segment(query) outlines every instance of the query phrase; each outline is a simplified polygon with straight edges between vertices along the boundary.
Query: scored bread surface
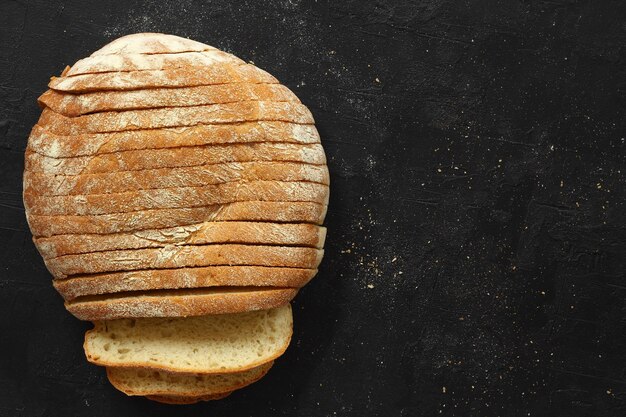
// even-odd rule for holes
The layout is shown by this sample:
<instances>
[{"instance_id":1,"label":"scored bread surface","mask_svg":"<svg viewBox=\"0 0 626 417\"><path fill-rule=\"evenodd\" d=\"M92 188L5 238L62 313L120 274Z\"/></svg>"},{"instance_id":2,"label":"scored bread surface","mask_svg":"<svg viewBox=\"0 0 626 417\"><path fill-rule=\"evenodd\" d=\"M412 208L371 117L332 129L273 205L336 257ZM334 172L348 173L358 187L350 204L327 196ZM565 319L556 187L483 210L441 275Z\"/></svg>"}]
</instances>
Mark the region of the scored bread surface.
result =
<instances>
[{"instance_id":1,"label":"scored bread surface","mask_svg":"<svg viewBox=\"0 0 626 417\"><path fill-rule=\"evenodd\" d=\"M317 274L317 269L291 268L255 266L207 266L205 267L192 267L169 269L153 269L133 271L111 272L87 275L76 275L70 278L53 280L53 285L66 300L71 300L77 297L88 295L108 294L121 292L166 289L241 286L300 288L310 281Z\"/></svg>"},{"instance_id":2,"label":"scored bread surface","mask_svg":"<svg viewBox=\"0 0 626 417\"><path fill-rule=\"evenodd\" d=\"M220 374L199 374L194 375L174 373L136 368L107 367L106 371L108 379L114 387L128 395L132 396L143 395L171 395L189 397L198 397L208 395L224 394L244 387L257 381L265 375L273 365L273 360L245 371Z\"/></svg>"},{"instance_id":3,"label":"scored bread surface","mask_svg":"<svg viewBox=\"0 0 626 417\"><path fill-rule=\"evenodd\" d=\"M314 126L275 121L256 121L222 125L200 125L185 127L165 128L153 130L149 129L107 133L83 133L71 136L57 135L38 125L33 126L26 150L52 158L75 158L80 156L97 155L136 150L167 150L165 148L188 148L194 146L233 144L225 149L248 149L259 152L258 146L265 145L271 150L279 154L277 160L288 160L279 158L281 153L302 154L303 162L326 164L318 133ZM220 148L203 148L215 152ZM306 144L310 146L297 146L297 144Z\"/></svg>"},{"instance_id":4,"label":"scored bread surface","mask_svg":"<svg viewBox=\"0 0 626 417\"><path fill-rule=\"evenodd\" d=\"M217 265L246 265L303 268L316 269L320 262L323 255L323 249L307 247L232 244L211 244L207 245L176 246L172 245L161 248L155 248L124 250L119 250L62 256L45 260L46 265L55 278L64 278L71 275L133 270L190 267Z\"/></svg>"},{"instance_id":5,"label":"scored bread surface","mask_svg":"<svg viewBox=\"0 0 626 417\"><path fill-rule=\"evenodd\" d=\"M174 68L167 70L152 70L106 73L84 74L67 77L53 77L48 85L53 90L74 94L88 92L114 90L130 90L169 87L189 87L207 85L224 84L236 82L255 83L279 83L276 79L266 72L250 64L237 65L235 66L229 63L217 63L208 67L202 67L202 71L198 71L193 68Z\"/></svg>"},{"instance_id":6,"label":"scored bread surface","mask_svg":"<svg viewBox=\"0 0 626 417\"><path fill-rule=\"evenodd\" d=\"M55 112L65 116L74 117L89 113L108 111L132 110L169 107L182 107L250 101L268 101L301 103L292 91L280 84L257 84L237 83L237 85L229 84L220 84L204 86L172 88L161 88L125 91L102 91L77 95L65 94L52 90L47 91L39 97L38 101L41 105L49 108Z\"/></svg>"},{"instance_id":7,"label":"scored bread surface","mask_svg":"<svg viewBox=\"0 0 626 417\"><path fill-rule=\"evenodd\" d=\"M326 166L287 162L283 163L275 162L240 162L212 165L209 170L204 166L173 168L163 168L116 172L89 174L70 176L64 175L52 176L42 173L24 172L24 193L42 196L75 195L98 193L116 193L140 190L165 188L198 187L236 181L252 181L256 180L290 182L312 182L329 185L329 176Z\"/></svg>"},{"instance_id":8,"label":"scored bread surface","mask_svg":"<svg viewBox=\"0 0 626 417\"><path fill-rule=\"evenodd\" d=\"M176 290L158 290L96 295L80 297L65 302L65 308L79 319L93 321L126 318L151 317L185 317L212 314L234 313L269 309L278 307L290 302L298 292L298 288L254 287L214 287L210 288L180 289Z\"/></svg>"},{"instance_id":9,"label":"scored bread surface","mask_svg":"<svg viewBox=\"0 0 626 417\"><path fill-rule=\"evenodd\" d=\"M225 204L216 204L204 207L172 209L160 209L102 215L71 216L27 215L30 228L35 237L74 233L95 234L105 234L129 232L148 229L164 228L189 225L209 221L250 221L295 222L322 224L326 214L327 205L313 202L282 202L248 201Z\"/></svg>"},{"instance_id":10,"label":"scored bread surface","mask_svg":"<svg viewBox=\"0 0 626 417\"><path fill-rule=\"evenodd\" d=\"M40 252L45 259L72 254L98 252L126 249L158 248L170 245L178 246L223 243L258 244L300 246L322 248L324 244L326 229L317 225L302 223L239 222L238 222L208 222L162 229L140 230L130 233L121 233L101 235L93 234L75 234L57 235L49 237L35 238L35 242Z\"/></svg>"},{"instance_id":11,"label":"scored bread surface","mask_svg":"<svg viewBox=\"0 0 626 417\"><path fill-rule=\"evenodd\" d=\"M150 33L146 32L127 35L114 40L98 50L91 54L91 56L114 55L139 54L155 54L170 53L195 52L217 50L213 47L200 42L172 35L159 33Z\"/></svg>"},{"instance_id":12,"label":"scored bread surface","mask_svg":"<svg viewBox=\"0 0 626 417\"><path fill-rule=\"evenodd\" d=\"M268 362L281 355L288 346L292 333L292 319L291 308L288 304L282 307L266 310L233 314L227 314L180 318L153 318L103 321L95 323L95 328L86 333L84 347L87 358L90 362L104 366L138 367L176 372L207 374L214 374L244 371Z\"/></svg>"},{"instance_id":13,"label":"scored bread surface","mask_svg":"<svg viewBox=\"0 0 626 417\"><path fill-rule=\"evenodd\" d=\"M104 133L134 130L192 126L203 124L225 124L255 121L278 121L302 124L313 124L313 118L309 110L304 105L292 102L256 101L242 101L242 102L170 108L166 107L151 109L130 110L121 112L105 112L93 113L75 117L65 117L45 107L37 124L45 127L50 132L61 135L75 135L85 133Z\"/></svg>"}]
</instances>

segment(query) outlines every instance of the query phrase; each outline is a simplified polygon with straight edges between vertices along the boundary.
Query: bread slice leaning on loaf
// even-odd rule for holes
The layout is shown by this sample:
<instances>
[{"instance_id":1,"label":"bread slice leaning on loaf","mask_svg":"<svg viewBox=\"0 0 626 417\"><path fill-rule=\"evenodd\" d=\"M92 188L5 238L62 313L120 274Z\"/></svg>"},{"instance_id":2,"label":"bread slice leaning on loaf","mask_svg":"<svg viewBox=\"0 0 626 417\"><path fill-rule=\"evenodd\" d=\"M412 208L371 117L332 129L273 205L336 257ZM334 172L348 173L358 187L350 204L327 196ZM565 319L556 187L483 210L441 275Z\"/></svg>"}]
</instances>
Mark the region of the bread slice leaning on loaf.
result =
<instances>
[{"instance_id":1,"label":"bread slice leaning on loaf","mask_svg":"<svg viewBox=\"0 0 626 417\"><path fill-rule=\"evenodd\" d=\"M264 376L273 365L273 360L245 371L219 374L183 374L137 368L106 367L107 376L112 385L129 396L164 395L186 397L198 397L223 394L242 388L255 382Z\"/></svg>"},{"instance_id":2,"label":"bread slice leaning on loaf","mask_svg":"<svg viewBox=\"0 0 626 417\"><path fill-rule=\"evenodd\" d=\"M293 325L291 308L289 304L274 309L233 314L227 314L180 318L154 318L99 321L95 323L95 328L86 333L84 347L88 361L98 365L116 367L136 367L173 372L196 374L219 374L246 371L273 360L285 351L291 338Z\"/></svg>"}]
</instances>

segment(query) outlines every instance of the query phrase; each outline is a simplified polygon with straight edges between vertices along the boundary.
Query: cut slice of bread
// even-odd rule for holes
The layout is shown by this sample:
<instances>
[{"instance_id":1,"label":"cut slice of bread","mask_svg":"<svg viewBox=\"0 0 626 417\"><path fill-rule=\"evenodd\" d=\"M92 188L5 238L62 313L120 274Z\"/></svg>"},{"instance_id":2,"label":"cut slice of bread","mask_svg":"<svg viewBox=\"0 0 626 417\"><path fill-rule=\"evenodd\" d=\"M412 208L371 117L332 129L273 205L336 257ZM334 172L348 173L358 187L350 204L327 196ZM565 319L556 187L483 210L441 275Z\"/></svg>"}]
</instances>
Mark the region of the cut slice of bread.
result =
<instances>
[{"instance_id":1,"label":"cut slice of bread","mask_svg":"<svg viewBox=\"0 0 626 417\"><path fill-rule=\"evenodd\" d=\"M182 187L133 191L120 193L61 196L46 196L34 195L25 191L23 196L24 206L29 213L35 215L61 216L66 215L98 215L120 213L128 213L145 210L158 209L205 207L209 205L251 201L298 202L313 202L323 204L328 200L329 189L327 185L305 182L254 181L247 182L234 182L198 187Z\"/></svg>"},{"instance_id":2,"label":"cut slice of bread","mask_svg":"<svg viewBox=\"0 0 626 417\"><path fill-rule=\"evenodd\" d=\"M327 209L327 204L323 204L308 202L282 202L248 201L194 208L145 210L128 213L120 213L104 215L72 216L60 216L34 215L27 213L27 218L31 231L35 237L45 237L64 234L110 234L189 225L210 221L254 221L285 222L323 224Z\"/></svg>"},{"instance_id":3,"label":"cut slice of bread","mask_svg":"<svg viewBox=\"0 0 626 417\"><path fill-rule=\"evenodd\" d=\"M317 274L317 269L291 268L285 268L261 266L202 266L204 267L167 269L144 269L137 271L112 272L99 274L85 275L76 275L71 278L53 280L54 288L67 300L87 295L108 294L120 292L188 288L219 287L237 286L242 287L268 287L301 288Z\"/></svg>"},{"instance_id":4,"label":"cut slice of bread","mask_svg":"<svg viewBox=\"0 0 626 417\"><path fill-rule=\"evenodd\" d=\"M308 268L274 267L243 265L229 266L225 265L215 266L173 268L169 269L148 269L88 274L78 274L70 277L53 280L53 287L68 301L83 296L164 289L183 289L225 287L257 287L300 288L307 284L317 273L317 269Z\"/></svg>"},{"instance_id":5,"label":"cut slice of bread","mask_svg":"<svg viewBox=\"0 0 626 417\"><path fill-rule=\"evenodd\" d=\"M79 297L65 302L66 309L78 319L92 321L150 317L186 317L263 310L283 306L293 299L297 293L299 289L266 287L220 287L171 290L159 290L109 294ZM131 364L127 365L118 366L136 366Z\"/></svg>"},{"instance_id":6,"label":"cut slice of bread","mask_svg":"<svg viewBox=\"0 0 626 417\"><path fill-rule=\"evenodd\" d=\"M56 196L65 195L75 195L116 193L152 189L176 188L185 187L198 187L236 181L253 181L257 180L270 181L293 182L301 181L318 183L328 185L329 179L328 168L324 165L315 165L287 162L235 162L205 166L173 168L164 168L104 173L73 175L51 175L26 171L23 178L24 192L28 194Z\"/></svg>"},{"instance_id":7,"label":"cut slice of bread","mask_svg":"<svg viewBox=\"0 0 626 417\"><path fill-rule=\"evenodd\" d=\"M174 68L166 70L152 70L121 72L113 72L90 74L84 74L72 76L52 77L48 85L49 89L77 94L86 92L116 90L132 90L165 87L188 87L206 85L224 84L237 82L250 83L278 83L277 79L266 72L250 64L236 65L218 62L208 67L182 68Z\"/></svg>"},{"instance_id":8,"label":"cut slice of bread","mask_svg":"<svg viewBox=\"0 0 626 417\"><path fill-rule=\"evenodd\" d=\"M323 250L309 247L248 245L236 244L213 244L207 245L176 246L172 245L161 248L156 248L125 250L118 250L62 256L45 260L46 265L53 276L59 280L73 275L146 269L166 269L186 267L232 265L289 267L311 269L317 268L323 256Z\"/></svg>"},{"instance_id":9,"label":"cut slice of bread","mask_svg":"<svg viewBox=\"0 0 626 417\"><path fill-rule=\"evenodd\" d=\"M106 369L108 379L114 387L130 396L165 395L183 397L196 397L223 394L242 388L259 380L268 372L273 364L273 360L245 371L220 374L197 374L193 375L167 372L156 370L149 370L138 368L130 368L108 367Z\"/></svg>"},{"instance_id":10,"label":"cut slice of bread","mask_svg":"<svg viewBox=\"0 0 626 417\"><path fill-rule=\"evenodd\" d=\"M245 62L231 54L215 49L210 50L176 53L144 54L145 53L130 53L111 55L104 55L92 56L79 60L68 70L63 75L67 77L76 75L111 72L121 72L151 70L165 70L183 68L206 66L211 66L218 62L221 63L228 62L234 65L238 65L245 64Z\"/></svg>"},{"instance_id":11,"label":"cut slice of bread","mask_svg":"<svg viewBox=\"0 0 626 417\"><path fill-rule=\"evenodd\" d=\"M297 246L323 248L326 234L326 228L312 224L256 222L234 222L206 222L173 228L144 230L131 233L111 234L100 235L96 234L76 234L60 235L42 238L35 238L34 242L45 259L66 255L127 249L159 248L171 245L181 246L225 243Z\"/></svg>"},{"instance_id":12,"label":"cut slice of bread","mask_svg":"<svg viewBox=\"0 0 626 417\"><path fill-rule=\"evenodd\" d=\"M170 147L172 151L182 148L197 147L194 151L209 149L211 153L219 152L219 146L199 148L208 145L229 145L222 148L233 152L236 157L240 149L249 149L263 154L263 148L276 154L276 160L287 160L314 163L325 163L323 148L319 144L320 139L315 126L273 121L258 121L223 125L199 125L188 127L167 128L155 130L133 130L121 132L88 134L72 136L57 135L38 125L34 125L29 138L27 150L52 158L70 158L74 160L81 156L110 154L119 152L141 150L156 150L163 151ZM280 155L303 155L286 159ZM225 162L227 161L213 158L205 162L213 161ZM58 172L60 174L75 175L69 172ZM237 161L231 157L228 161ZM136 156L133 162L138 162ZM301 144L308 146L297 146Z\"/></svg>"},{"instance_id":13,"label":"cut slice of bread","mask_svg":"<svg viewBox=\"0 0 626 417\"><path fill-rule=\"evenodd\" d=\"M228 163L267 162L279 163L283 162L304 163L311 165L325 165L325 158L320 146L316 144L307 145L266 143L241 144L137 150L69 158L52 158L30 151L26 152L25 164L27 172L39 173L52 176L69 176L86 174L135 171L150 169L194 167L202 166L208 170L214 165Z\"/></svg>"},{"instance_id":14,"label":"cut slice of bread","mask_svg":"<svg viewBox=\"0 0 626 417\"><path fill-rule=\"evenodd\" d=\"M221 84L205 86L173 88L160 88L144 90L118 91L105 91L81 94L65 94L52 90L48 90L39 97L38 102L43 107L47 107L60 114L72 117L94 112L129 110L171 107L179 107L229 103L254 100L265 101L269 100L279 102L286 101L300 103L299 99L285 86L278 84L253 84L237 83L235 84Z\"/></svg>"},{"instance_id":15,"label":"cut slice of bread","mask_svg":"<svg viewBox=\"0 0 626 417\"><path fill-rule=\"evenodd\" d=\"M96 365L109 366L139 367L164 371L198 374L218 374L245 371L273 360L283 354L289 344L292 333L292 314L290 304L278 308L235 314L226 314L181 318L150 318L131 320L113 320L96 322L94 329L86 332L84 348L87 359Z\"/></svg>"},{"instance_id":16,"label":"cut slice of bread","mask_svg":"<svg viewBox=\"0 0 626 417\"><path fill-rule=\"evenodd\" d=\"M76 135L86 133L101 133L188 126L193 126L201 124L223 124L262 121L280 121L301 124L312 124L314 120L307 106L294 102L254 101L240 101L240 102L183 107L165 107L153 109L146 109L92 113L75 117L66 117L45 107L37 124L46 127L50 132L61 135Z\"/></svg>"},{"instance_id":17,"label":"cut slice of bread","mask_svg":"<svg viewBox=\"0 0 626 417\"><path fill-rule=\"evenodd\" d=\"M165 404L172 405L188 405L197 403L203 401L208 401L219 400L228 397L232 392L222 394L201 396L197 397L180 396L170 395L151 395L145 396L145 398L153 401Z\"/></svg>"},{"instance_id":18,"label":"cut slice of bread","mask_svg":"<svg viewBox=\"0 0 626 417\"><path fill-rule=\"evenodd\" d=\"M169 53L192 52L206 51L215 50L216 48L199 42L173 35L158 33L148 33L146 32L127 35L116 39L106 45L100 49L91 54L91 56L96 56L118 54L154 54Z\"/></svg>"}]
</instances>

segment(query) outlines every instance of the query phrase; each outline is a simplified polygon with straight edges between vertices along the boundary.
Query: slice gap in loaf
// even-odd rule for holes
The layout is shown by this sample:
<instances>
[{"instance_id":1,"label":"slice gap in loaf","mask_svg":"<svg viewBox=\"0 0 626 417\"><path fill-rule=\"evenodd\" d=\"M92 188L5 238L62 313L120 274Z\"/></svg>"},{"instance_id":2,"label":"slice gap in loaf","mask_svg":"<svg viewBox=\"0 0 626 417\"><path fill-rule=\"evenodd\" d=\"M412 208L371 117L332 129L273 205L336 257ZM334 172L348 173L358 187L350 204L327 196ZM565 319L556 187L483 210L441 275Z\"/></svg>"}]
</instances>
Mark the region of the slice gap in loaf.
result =
<instances>
[{"instance_id":1,"label":"slice gap in loaf","mask_svg":"<svg viewBox=\"0 0 626 417\"><path fill-rule=\"evenodd\" d=\"M244 371L271 361L281 355L286 349L292 336L292 314L290 304L279 308L252 312L181 318L150 318L101 321L95 323L95 328L86 333L84 347L87 359L98 365L108 366L141 367L172 372L179 372L205 374L215 374Z\"/></svg>"},{"instance_id":2,"label":"slice gap in loaf","mask_svg":"<svg viewBox=\"0 0 626 417\"><path fill-rule=\"evenodd\" d=\"M79 297L65 303L66 309L79 319L92 321L128 318L155 317L177 317L200 316L211 314L234 313L262 310L280 307L290 302L298 292L298 288L254 287L219 287L215 288L203 288L168 290L134 291L130 292Z\"/></svg>"},{"instance_id":3,"label":"slice gap in loaf","mask_svg":"<svg viewBox=\"0 0 626 417\"><path fill-rule=\"evenodd\" d=\"M220 374L189 374L171 373L162 371L138 368L129 368L107 367L107 376L112 385L119 390L130 396L163 395L168 395L190 397L224 394L249 385L257 381L265 375L273 365L273 360L245 371Z\"/></svg>"}]
</instances>

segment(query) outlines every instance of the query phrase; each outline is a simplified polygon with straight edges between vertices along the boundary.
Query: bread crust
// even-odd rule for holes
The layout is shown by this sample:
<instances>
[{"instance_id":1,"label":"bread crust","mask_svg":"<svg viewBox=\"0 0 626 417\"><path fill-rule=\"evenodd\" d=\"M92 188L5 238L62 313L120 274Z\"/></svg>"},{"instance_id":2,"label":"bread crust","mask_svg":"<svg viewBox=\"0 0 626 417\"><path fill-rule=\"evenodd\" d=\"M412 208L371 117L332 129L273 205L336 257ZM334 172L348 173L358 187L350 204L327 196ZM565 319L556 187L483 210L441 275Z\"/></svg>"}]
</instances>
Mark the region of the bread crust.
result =
<instances>
[{"instance_id":1,"label":"bread crust","mask_svg":"<svg viewBox=\"0 0 626 417\"><path fill-rule=\"evenodd\" d=\"M39 238L34 238L34 242L44 259L52 258L65 255L127 249L160 248L172 245L179 246L224 243L259 244L314 247L319 248L323 247L326 234L326 228L316 225L304 223L239 222L207 222L170 228L138 231L131 233L109 234L102 235L94 234L70 234Z\"/></svg>"},{"instance_id":2,"label":"bread crust","mask_svg":"<svg viewBox=\"0 0 626 417\"><path fill-rule=\"evenodd\" d=\"M145 396L145 398L153 401L165 404L172 405L187 405L194 404L198 402L205 401L219 400L227 397L233 392L229 392L221 394L201 396L195 397L186 396L164 395L149 395Z\"/></svg>"},{"instance_id":3,"label":"bread crust","mask_svg":"<svg viewBox=\"0 0 626 417\"><path fill-rule=\"evenodd\" d=\"M253 101L243 101L239 102L183 107L165 107L153 109L147 109L93 113L75 117L66 117L48 108L44 109L38 122L39 126L45 126L47 130L55 134L72 136L87 133L102 133L187 126L264 121L280 121L301 124L313 124L314 120L310 112L306 106L293 102Z\"/></svg>"},{"instance_id":4,"label":"bread crust","mask_svg":"<svg viewBox=\"0 0 626 417\"><path fill-rule=\"evenodd\" d=\"M166 269L187 267L231 265L285 267L316 269L320 263L323 256L323 249L305 247L248 245L236 244L211 244L213 245L169 246L161 248L156 248L125 250L118 250L71 255L66 255L45 260L46 265L53 276L58 279L63 279L73 275L148 269Z\"/></svg>"},{"instance_id":5,"label":"bread crust","mask_svg":"<svg viewBox=\"0 0 626 417\"><path fill-rule=\"evenodd\" d=\"M317 269L289 268L254 266L208 266L202 267L167 269L157 269L116 272L88 275L79 275L66 279L53 279L54 288L67 300L71 300L77 297L89 295L107 294L130 291L143 291L147 290L239 286L254 286L300 288L307 284L317 273Z\"/></svg>"},{"instance_id":6,"label":"bread crust","mask_svg":"<svg viewBox=\"0 0 626 417\"><path fill-rule=\"evenodd\" d=\"M24 193L29 195L50 196L100 194L117 193L153 189L188 187L199 187L237 181L254 181L311 182L329 185L329 174L326 165L312 165L299 163L263 161L259 162L227 163L204 166L173 168L163 168L116 172L72 175L50 175L25 171L23 178Z\"/></svg>"},{"instance_id":7,"label":"bread crust","mask_svg":"<svg viewBox=\"0 0 626 417\"><path fill-rule=\"evenodd\" d=\"M306 149L295 146L295 144L304 144L316 149L318 153L324 151L319 144L319 135L314 125L305 125L274 121L255 121L220 125L204 125L146 130L139 130L94 134L86 133L74 136L58 135L39 125L33 127L28 141L27 150L53 158L68 158L91 155L98 155L126 151L229 144L236 145L266 142L278 142L273 145L279 149L281 145L286 149Z\"/></svg>"},{"instance_id":8,"label":"bread crust","mask_svg":"<svg viewBox=\"0 0 626 417\"><path fill-rule=\"evenodd\" d=\"M146 32L127 35L123 36L112 41L103 47L91 54L91 56L96 56L118 54L133 54L137 53L144 54L177 53L195 51L204 51L217 50L214 47L192 40L168 34Z\"/></svg>"},{"instance_id":9,"label":"bread crust","mask_svg":"<svg viewBox=\"0 0 626 417\"><path fill-rule=\"evenodd\" d=\"M327 205L311 202L285 202L246 201L226 204L221 204L192 208L144 210L130 213L118 213L105 215L65 216L35 215L27 213L27 218L31 231L35 237L46 237L63 234L107 234L129 232L150 229L155 229L189 225L209 221L255 221L290 222L322 224L326 215Z\"/></svg>"},{"instance_id":10,"label":"bread crust","mask_svg":"<svg viewBox=\"0 0 626 417\"><path fill-rule=\"evenodd\" d=\"M78 93L113 90L132 90L165 87L185 87L231 83L235 82L254 83L278 83L277 79L268 73L251 64L234 65L230 63L222 63L218 62L211 66L188 68L175 68L164 70L147 70L123 72L110 72L70 76L52 77L48 85L50 89L65 92Z\"/></svg>"},{"instance_id":11,"label":"bread crust","mask_svg":"<svg viewBox=\"0 0 626 417\"><path fill-rule=\"evenodd\" d=\"M74 117L89 113L126 110L149 109L167 107L183 107L240 102L245 101L268 101L301 103L299 99L286 87L280 84L258 84L233 83L204 86L173 88L159 88L143 90L119 91L102 91L77 95L58 92L54 90L48 90L41 95L38 100L39 104L65 116Z\"/></svg>"},{"instance_id":12,"label":"bread crust","mask_svg":"<svg viewBox=\"0 0 626 417\"><path fill-rule=\"evenodd\" d=\"M210 170L212 165L240 162L288 162L305 163L311 165L325 165L325 157L319 144L305 145L270 143L252 143L248 144L235 144L224 146L194 146L188 147L126 151L89 156L81 156L73 158L52 158L33 152L27 151L25 163L27 172L40 173L48 175L71 176L85 174L133 171L148 169L193 167L202 166Z\"/></svg>"},{"instance_id":13,"label":"bread crust","mask_svg":"<svg viewBox=\"0 0 626 417\"><path fill-rule=\"evenodd\" d=\"M92 56L77 61L63 76L69 76L108 72L122 72L148 70L166 70L171 69L207 66L213 65L217 62L226 62L236 65L246 64L244 61L231 54L215 49L210 49L212 50L154 54L136 53L115 54Z\"/></svg>"},{"instance_id":14,"label":"bread crust","mask_svg":"<svg viewBox=\"0 0 626 417\"><path fill-rule=\"evenodd\" d=\"M259 380L268 373L273 365L274 361L271 361L245 371L225 374L203 375L204 378L214 378L218 379L223 376L235 376L241 378L241 381L208 389L187 389L183 391L177 383L176 378L193 378L197 375L192 375L177 373L168 373L159 371L159 377L168 380L168 389L144 389L129 382L124 380L124 372L130 372L134 373L137 370L147 373L142 378L135 374L135 377L149 380L154 377L151 372L140 368L107 367L106 371L108 379L115 388L129 396L158 396L163 395L189 398L209 396L210 395L214 396L231 392L249 385ZM173 380L168 379L172 376Z\"/></svg>"},{"instance_id":15,"label":"bread crust","mask_svg":"<svg viewBox=\"0 0 626 417\"><path fill-rule=\"evenodd\" d=\"M260 181L233 182L197 187L182 187L142 190L121 193L56 196L47 196L35 195L24 190L24 205L28 214L53 216L74 215L99 215L119 213L130 213L143 210L203 207L210 205L250 201L297 202L314 202L323 204L328 200L328 185L306 182Z\"/></svg>"},{"instance_id":16,"label":"bread crust","mask_svg":"<svg viewBox=\"0 0 626 417\"><path fill-rule=\"evenodd\" d=\"M212 289L199 288L186 290L157 291L155 295L147 294L122 293L83 297L65 302L65 306L68 311L80 320L91 321L111 320L125 318L160 317L184 317L217 314L228 314L277 308L287 304L297 295L298 289L292 288L270 288L246 290L228 289ZM96 362L92 361L88 356L89 361L104 366L114 366L116 364ZM139 367L143 364L126 363L127 367Z\"/></svg>"}]
</instances>

